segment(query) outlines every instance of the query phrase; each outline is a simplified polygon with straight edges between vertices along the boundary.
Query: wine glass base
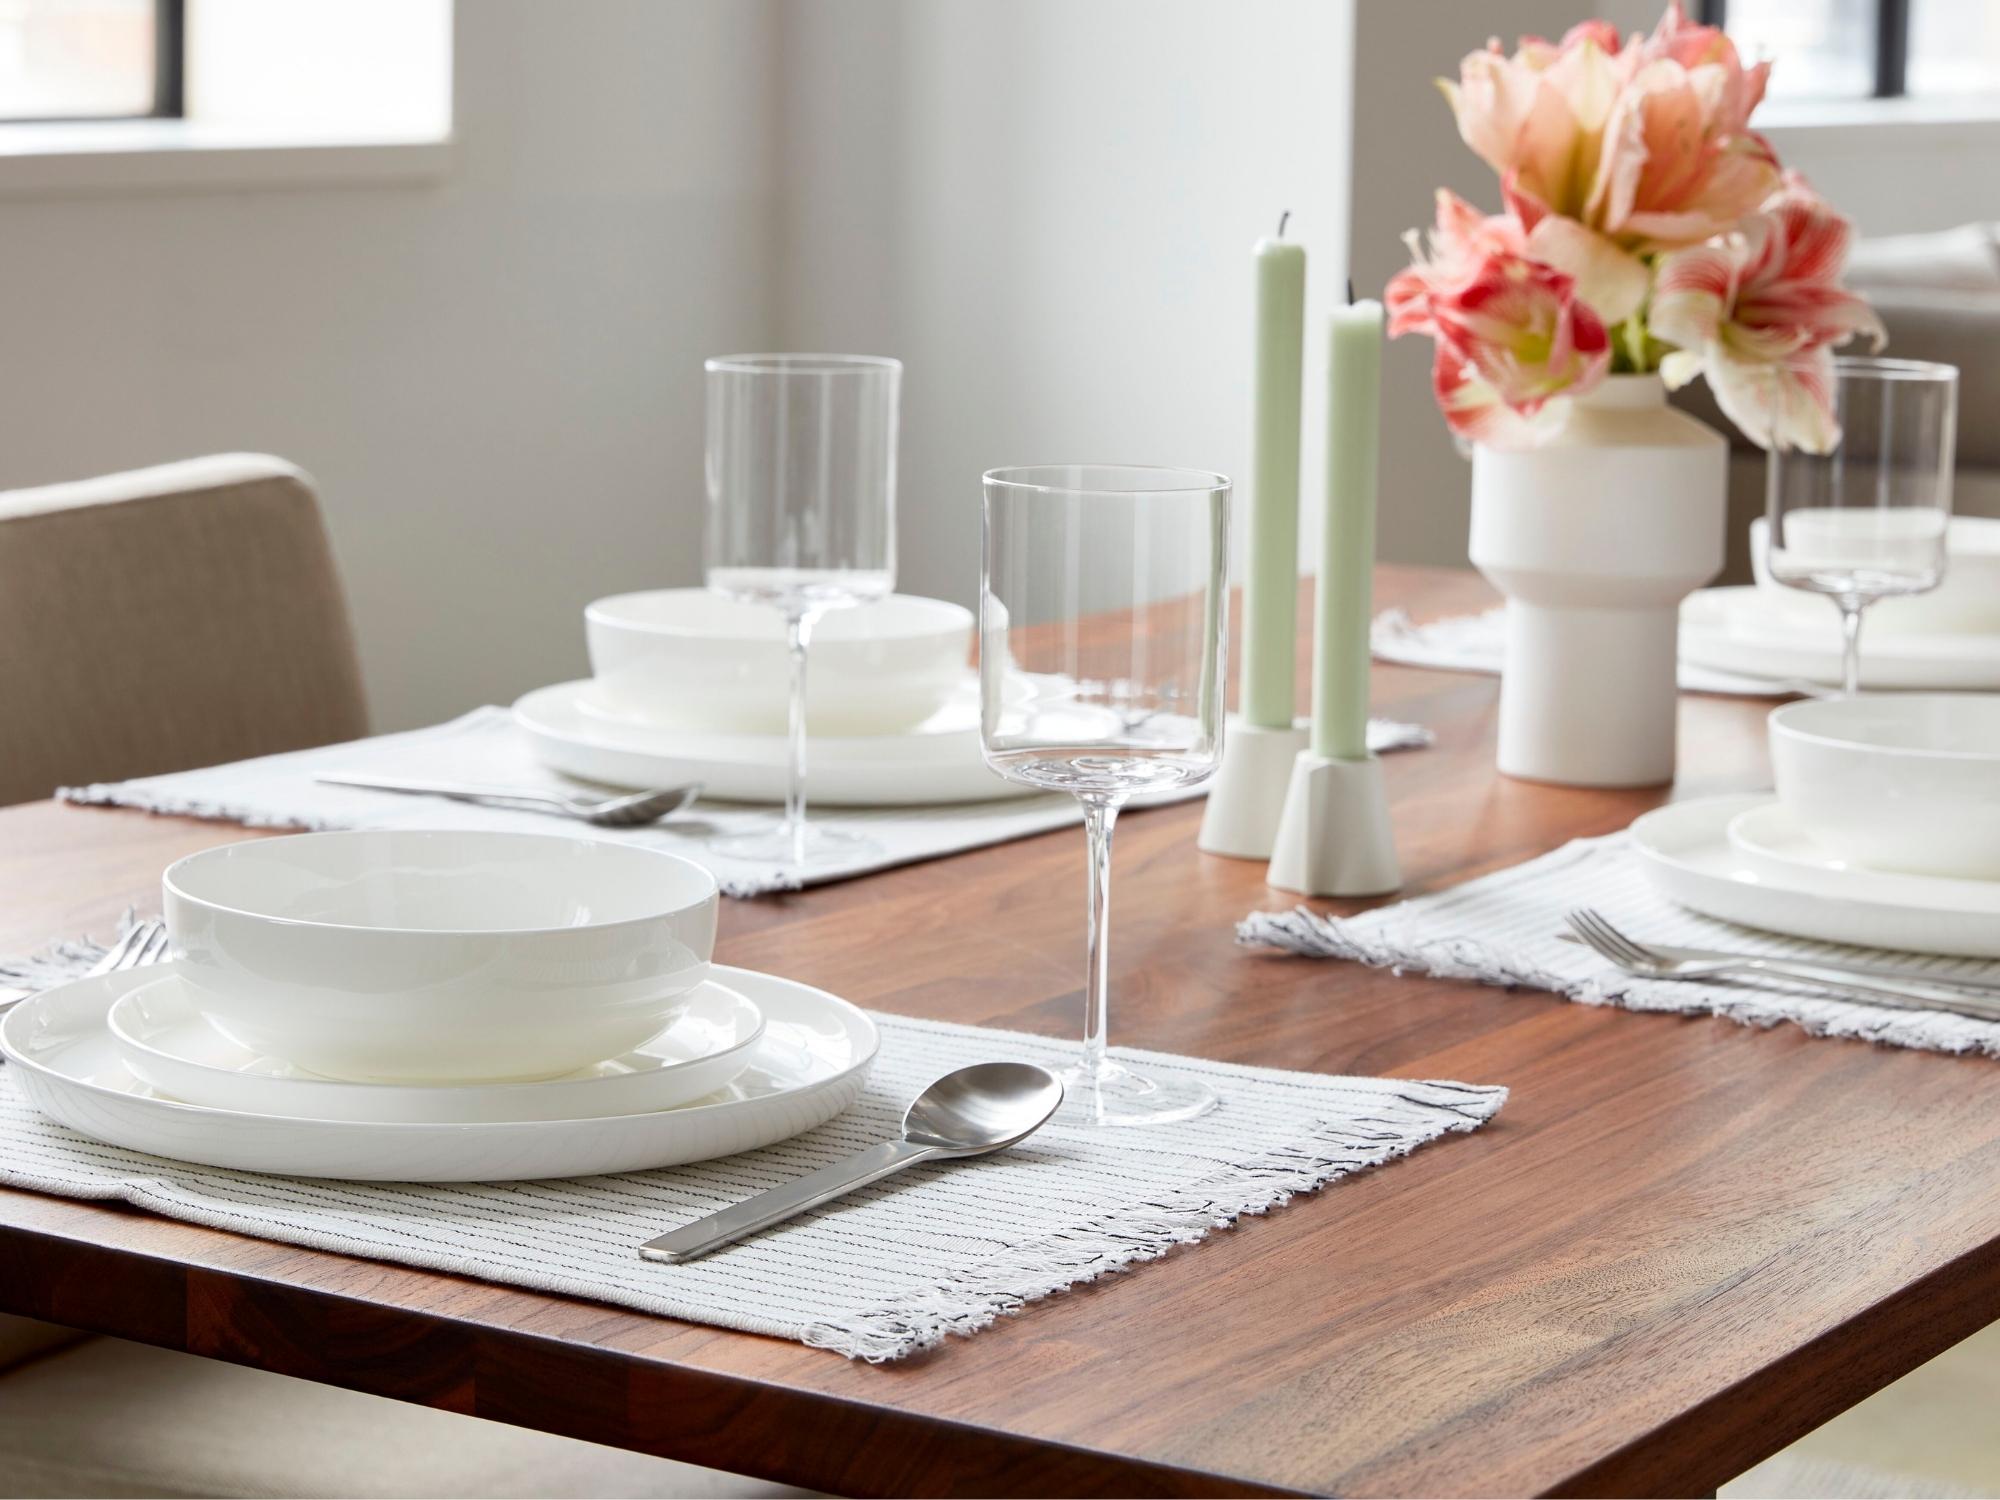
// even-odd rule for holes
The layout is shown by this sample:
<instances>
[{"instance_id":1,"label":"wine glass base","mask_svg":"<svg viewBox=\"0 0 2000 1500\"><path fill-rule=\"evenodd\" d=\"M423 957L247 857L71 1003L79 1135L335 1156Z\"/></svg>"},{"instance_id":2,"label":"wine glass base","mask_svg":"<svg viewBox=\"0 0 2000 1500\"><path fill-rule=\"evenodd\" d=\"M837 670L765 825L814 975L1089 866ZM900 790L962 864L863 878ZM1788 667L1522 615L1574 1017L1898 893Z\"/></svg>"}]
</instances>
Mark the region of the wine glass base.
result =
<instances>
[{"instance_id":1,"label":"wine glass base","mask_svg":"<svg viewBox=\"0 0 2000 1500\"><path fill-rule=\"evenodd\" d=\"M1220 1099L1207 1085L1187 1079L1150 1077L1134 1073L1118 1064L1108 1063L1093 1071L1079 1064L1059 1072L1065 1087L1065 1098L1056 1118L1059 1123L1076 1126L1132 1126L1161 1125L1195 1118L1215 1108Z\"/></svg>"},{"instance_id":2,"label":"wine glass base","mask_svg":"<svg viewBox=\"0 0 2000 1500\"><path fill-rule=\"evenodd\" d=\"M880 846L872 838L807 823L799 840L777 820L763 826L710 839L708 847L725 857L790 867L834 863L862 857L878 851Z\"/></svg>"}]
</instances>

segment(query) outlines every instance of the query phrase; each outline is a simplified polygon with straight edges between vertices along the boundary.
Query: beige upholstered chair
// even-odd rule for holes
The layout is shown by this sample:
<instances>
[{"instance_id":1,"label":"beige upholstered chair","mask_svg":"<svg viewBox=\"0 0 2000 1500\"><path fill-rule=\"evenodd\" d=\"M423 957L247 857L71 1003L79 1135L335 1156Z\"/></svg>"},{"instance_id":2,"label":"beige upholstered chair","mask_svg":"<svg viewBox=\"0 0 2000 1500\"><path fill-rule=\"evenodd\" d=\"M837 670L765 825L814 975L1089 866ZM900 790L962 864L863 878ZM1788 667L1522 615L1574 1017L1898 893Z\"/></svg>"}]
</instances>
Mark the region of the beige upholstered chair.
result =
<instances>
[{"instance_id":1,"label":"beige upholstered chair","mask_svg":"<svg viewBox=\"0 0 2000 1500\"><path fill-rule=\"evenodd\" d=\"M0 494L0 804L47 796L58 786L163 772L357 737L367 732L361 684L346 607L311 485L298 469L270 456L224 455L70 484ZM663 1496L796 1494L778 1486L160 1350L0 1314L0 1496L431 1495Z\"/></svg>"},{"instance_id":2,"label":"beige upholstered chair","mask_svg":"<svg viewBox=\"0 0 2000 1500\"><path fill-rule=\"evenodd\" d=\"M221 455L73 483L0 493L0 704L0 804L48 796L58 787L193 767L357 737L367 726L350 622L313 490L305 474L281 460L259 455Z\"/></svg>"}]
</instances>

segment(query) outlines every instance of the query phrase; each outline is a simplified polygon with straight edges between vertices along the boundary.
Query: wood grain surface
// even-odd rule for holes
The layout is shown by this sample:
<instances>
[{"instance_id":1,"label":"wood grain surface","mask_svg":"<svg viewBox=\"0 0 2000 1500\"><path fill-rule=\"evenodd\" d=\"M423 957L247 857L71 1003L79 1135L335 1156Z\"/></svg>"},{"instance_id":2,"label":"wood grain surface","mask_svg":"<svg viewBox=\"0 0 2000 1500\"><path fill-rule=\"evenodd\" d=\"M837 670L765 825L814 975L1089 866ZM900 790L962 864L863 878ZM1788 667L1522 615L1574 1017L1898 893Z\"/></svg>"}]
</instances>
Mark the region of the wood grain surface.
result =
<instances>
[{"instance_id":1,"label":"wood grain surface","mask_svg":"<svg viewBox=\"0 0 2000 1500\"><path fill-rule=\"evenodd\" d=\"M354 1388L830 1490L859 1493L1695 1494L1715 1486L2000 1315L2000 1065L1707 1020L1631 1013L1240 949L1232 927L1247 910L1291 904L1263 884L1264 866L1197 853L1198 805L1129 815L1117 829L1111 1039L1246 1063L1509 1084L1512 1098L1495 1123L902 1364L874 1368L787 1343L431 1273L268 1244L110 1207L0 1191L0 1307ZM1070 1036L1081 1024L1082 834L1069 830L796 895L727 905L717 958L783 973L887 1010ZM1569 791L1498 778L1491 766L1496 683L1480 677L1378 667L1376 709L1432 725L1440 745L1387 761L1408 893L1434 889L1626 823L1666 793ZM0 952L29 951L55 935L107 931L128 904L153 910L159 869L180 853L251 834L221 825L37 804L0 812ZM1681 717L1681 797L1766 784L1762 703L1690 696ZM1471 574L1383 569L1379 595L1422 616L1484 607L1492 597Z\"/></svg>"}]
</instances>

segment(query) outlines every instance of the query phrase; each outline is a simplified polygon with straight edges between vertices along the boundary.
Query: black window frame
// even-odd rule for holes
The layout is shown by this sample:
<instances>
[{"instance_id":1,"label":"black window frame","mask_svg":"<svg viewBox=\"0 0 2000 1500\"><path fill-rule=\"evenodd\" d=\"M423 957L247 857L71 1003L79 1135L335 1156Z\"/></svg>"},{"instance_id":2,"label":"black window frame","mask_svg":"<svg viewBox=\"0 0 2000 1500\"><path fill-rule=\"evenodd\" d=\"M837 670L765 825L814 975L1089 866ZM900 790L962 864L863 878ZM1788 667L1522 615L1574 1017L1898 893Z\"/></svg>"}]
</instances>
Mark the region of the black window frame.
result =
<instances>
[{"instance_id":1,"label":"black window frame","mask_svg":"<svg viewBox=\"0 0 2000 1500\"><path fill-rule=\"evenodd\" d=\"M1900 98L1907 96L1907 73L1911 20L1911 0L1875 0L1876 13L1873 98L1881 99ZM1701 11L1704 23L1726 28L1728 0L1702 0Z\"/></svg>"},{"instance_id":2,"label":"black window frame","mask_svg":"<svg viewBox=\"0 0 2000 1500\"><path fill-rule=\"evenodd\" d=\"M61 124L143 119L179 119L185 116L186 49L185 44L185 0L153 0L154 66L152 107L145 112L113 115L84 115L0 116L0 124Z\"/></svg>"}]
</instances>

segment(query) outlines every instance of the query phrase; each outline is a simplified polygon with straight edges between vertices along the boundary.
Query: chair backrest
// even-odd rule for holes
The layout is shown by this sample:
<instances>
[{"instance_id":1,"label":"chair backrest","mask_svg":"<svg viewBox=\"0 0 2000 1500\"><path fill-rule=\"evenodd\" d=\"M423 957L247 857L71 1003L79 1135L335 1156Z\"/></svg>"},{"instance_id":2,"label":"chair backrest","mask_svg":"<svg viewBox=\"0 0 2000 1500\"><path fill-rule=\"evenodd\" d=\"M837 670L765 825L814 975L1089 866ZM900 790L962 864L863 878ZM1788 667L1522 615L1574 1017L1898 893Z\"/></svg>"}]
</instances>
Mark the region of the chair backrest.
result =
<instances>
[{"instance_id":1,"label":"chair backrest","mask_svg":"<svg viewBox=\"0 0 2000 1500\"><path fill-rule=\"evenodd\" d=\"M50 795L57 787L161 773L358 737L366 732L366 715L351 625L313 488L303 472L275 457L236 454L216 456L73 483L0 493L0 805Z\"/></svg>"}]
</instances>

